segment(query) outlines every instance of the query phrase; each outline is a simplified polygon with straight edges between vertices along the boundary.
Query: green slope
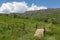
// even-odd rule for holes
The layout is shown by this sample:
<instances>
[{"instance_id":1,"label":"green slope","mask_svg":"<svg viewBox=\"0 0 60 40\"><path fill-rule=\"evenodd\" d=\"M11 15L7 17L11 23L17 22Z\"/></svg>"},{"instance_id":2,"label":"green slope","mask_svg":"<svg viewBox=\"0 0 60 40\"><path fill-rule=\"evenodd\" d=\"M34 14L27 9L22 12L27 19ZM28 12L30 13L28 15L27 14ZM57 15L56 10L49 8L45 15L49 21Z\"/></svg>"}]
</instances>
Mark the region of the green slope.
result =
<instances>
[{"instance_id":1,"label":"green slope","mask_svg":"<svg viewBox=\"0 0 60 40\"><path fill-rule=\"evenodd\" d=\"M0 40L39 40L39 38L35 37L34 38L34 34L36 30L37 29L35 28L37 23L38 27L39 28L43 27L44 24L48 25L49 24L44 22L33 20L20 18L13 18L5 16L0 16ZM60 28L60 25L57 24L57 25L52 24L49 28L45 27L48 29L53 30L49 32L47 30L46 35L46 36L40 39L43 40L60 40L60 30L59 32ZM25 30L23 32L23 27L25 27ZM24 22L25 26L23 24ZM8 27L7 25L8 23ZM7 23L7 24L6 25L6 23Z\"/></svg>"},{"instance_id":2,"label":"green slope","mask_svg":"<svg viewBox=\"0 0 60 40\"><path fill-rule=\"evenodd\" d=\"M13 13L13 14L0 14L0 40L60 40L60 9L47 9L47 10L38 10L38 11L31 11L21 14L20 13ZM36 25L38 25L38 28L43 28L43 25L45 25L46 24L46 34L45 34L45 37L43 37L40 39L40 38L34 37L34 34L36 30ZM50 31L48 31L49 29ZM50 24L50 23L52 23ZM48 26L49 26L49 27ZM24 28L23 28L24 27ZM24 29L24 30L23 29Z\"/></svg>"}]
</instances>

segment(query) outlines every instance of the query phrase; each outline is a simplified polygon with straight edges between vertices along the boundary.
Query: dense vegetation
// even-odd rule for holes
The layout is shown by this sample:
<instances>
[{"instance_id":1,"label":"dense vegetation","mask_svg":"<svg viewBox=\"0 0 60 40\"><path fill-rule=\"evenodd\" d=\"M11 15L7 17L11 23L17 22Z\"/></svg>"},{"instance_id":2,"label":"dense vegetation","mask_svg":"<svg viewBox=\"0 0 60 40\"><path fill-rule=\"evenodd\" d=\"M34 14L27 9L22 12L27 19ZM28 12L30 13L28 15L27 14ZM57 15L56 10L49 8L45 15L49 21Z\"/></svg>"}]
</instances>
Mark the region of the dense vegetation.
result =
<instances>
[{"instance_id":1,"label":"dense vegetation","mask_svg":"<svg viewBox=\"0 0 60 40\"><path fill-rule=\"evenodd\" d=\"M35 26L36 28L36 24L38 28L42 28L41 27L43 28L43 25L47 24L45 25L50 27L46 27L47 30L52 30L50 31L46 31L45 37L42 37L41 40L60 40L60 30L59 32L60 28L60 10L59 12L60 9L46 9L48 10L44 10L32 11L24 13L20 14L22 13L18 13L4 14L0 14L0 40L39 40L39 38L35 37L34 38L34 34L36 30ZM50 24L51 22L51 26ZM24 30L23 31L23 29L24 29Z\"/></svg>"}]
</instances>

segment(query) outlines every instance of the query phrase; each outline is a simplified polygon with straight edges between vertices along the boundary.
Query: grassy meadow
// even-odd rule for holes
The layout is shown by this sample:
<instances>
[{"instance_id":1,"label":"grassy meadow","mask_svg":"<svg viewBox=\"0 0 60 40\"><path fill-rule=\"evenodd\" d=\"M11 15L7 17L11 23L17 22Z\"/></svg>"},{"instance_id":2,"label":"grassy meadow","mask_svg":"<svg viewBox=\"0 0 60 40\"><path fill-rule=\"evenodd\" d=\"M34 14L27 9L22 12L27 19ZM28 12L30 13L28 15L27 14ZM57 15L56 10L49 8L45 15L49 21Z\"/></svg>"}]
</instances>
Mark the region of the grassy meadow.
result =
<instances>
[{"instance_id":1,"label":"grassy meadow","mask_svg":"<svg viewBox=\"0 0 60 40\"><path fill-rule=\"evenodd\" d=\"M45 37L43 37L40 39L36 37L34 37L34 32L35 34L36 28L35 28L37 24L38 26L36 27L40 28L43 27L44 23L45 24L49 26L49 23L47 23L40 21L33 20L21 18L16 18L4 16L0 16L0 40L60 40L60 25L59 24L55 25L56 24L51 24L50 27L46 27L47 29L48 30L48 29L52 31L47 31L46 32ZM23 31L23 27L25 27L24 29ZM24 26L24 24L25 24L25 25Z\"/></svg>"}]
</instances>

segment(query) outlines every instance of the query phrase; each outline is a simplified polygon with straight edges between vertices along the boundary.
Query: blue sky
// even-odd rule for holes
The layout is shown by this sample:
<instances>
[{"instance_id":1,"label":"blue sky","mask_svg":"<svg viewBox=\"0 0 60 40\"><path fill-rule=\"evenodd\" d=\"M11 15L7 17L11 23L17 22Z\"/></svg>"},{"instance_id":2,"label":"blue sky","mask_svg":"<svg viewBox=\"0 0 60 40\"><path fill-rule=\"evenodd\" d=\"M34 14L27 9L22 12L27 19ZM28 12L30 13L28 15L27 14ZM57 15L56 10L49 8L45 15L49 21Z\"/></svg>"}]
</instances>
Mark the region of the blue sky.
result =
<instances>
[{"instance_id":1,"label":"blue sky","mask_svg":"<svg viewBox=\"0 0 60 40\"><path fill-rule=\"evenodd\" d=\"M60 0L0 0L0 7L3 3L10 2L15 2L13 1L18 2L24 1L29 4L27 5L29 6L33 5L31 4L33 3L38 6L45 6L49 8L60 8Z\"/></svg>"}]
</instances>

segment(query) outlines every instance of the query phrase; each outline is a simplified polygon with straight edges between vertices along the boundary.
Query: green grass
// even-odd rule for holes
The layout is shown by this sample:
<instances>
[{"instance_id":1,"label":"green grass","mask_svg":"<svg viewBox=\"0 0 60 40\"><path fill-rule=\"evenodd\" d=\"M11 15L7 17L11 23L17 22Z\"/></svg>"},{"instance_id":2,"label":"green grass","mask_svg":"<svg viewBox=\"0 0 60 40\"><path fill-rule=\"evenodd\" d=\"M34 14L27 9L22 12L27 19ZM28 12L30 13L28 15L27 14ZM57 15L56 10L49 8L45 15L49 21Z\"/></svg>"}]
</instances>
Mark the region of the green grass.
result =
<instances>
[{"instance_id":1,"label":"green grass","mask_svg":"<svg viewBox=\"0 0 60 40\"><path fill-rule=\"evenodd\" d=\"M34 37L34 34L36 30L35 26L36 26L36 23L38 25L38 28L41 28L41 26L43 26L44 24L48 24L48 23L40 22L35 20L30 20L30 19L22 19L22 18L11 18L12 17L0 16L0 40L60 40L60 25L54 25L53 23L52 25L50 26L50 28L48 29L53 30L51 32L48 31L46 32L45 37L42 37L41 39L40 38ZM23 22L25 24L25 30L23 31ZM1 23L1 22L4 22L4 23ZM6 26L8 24L8 26ZM6 24L6 23L8 23Z\"/></svg>"}]
</instances>

